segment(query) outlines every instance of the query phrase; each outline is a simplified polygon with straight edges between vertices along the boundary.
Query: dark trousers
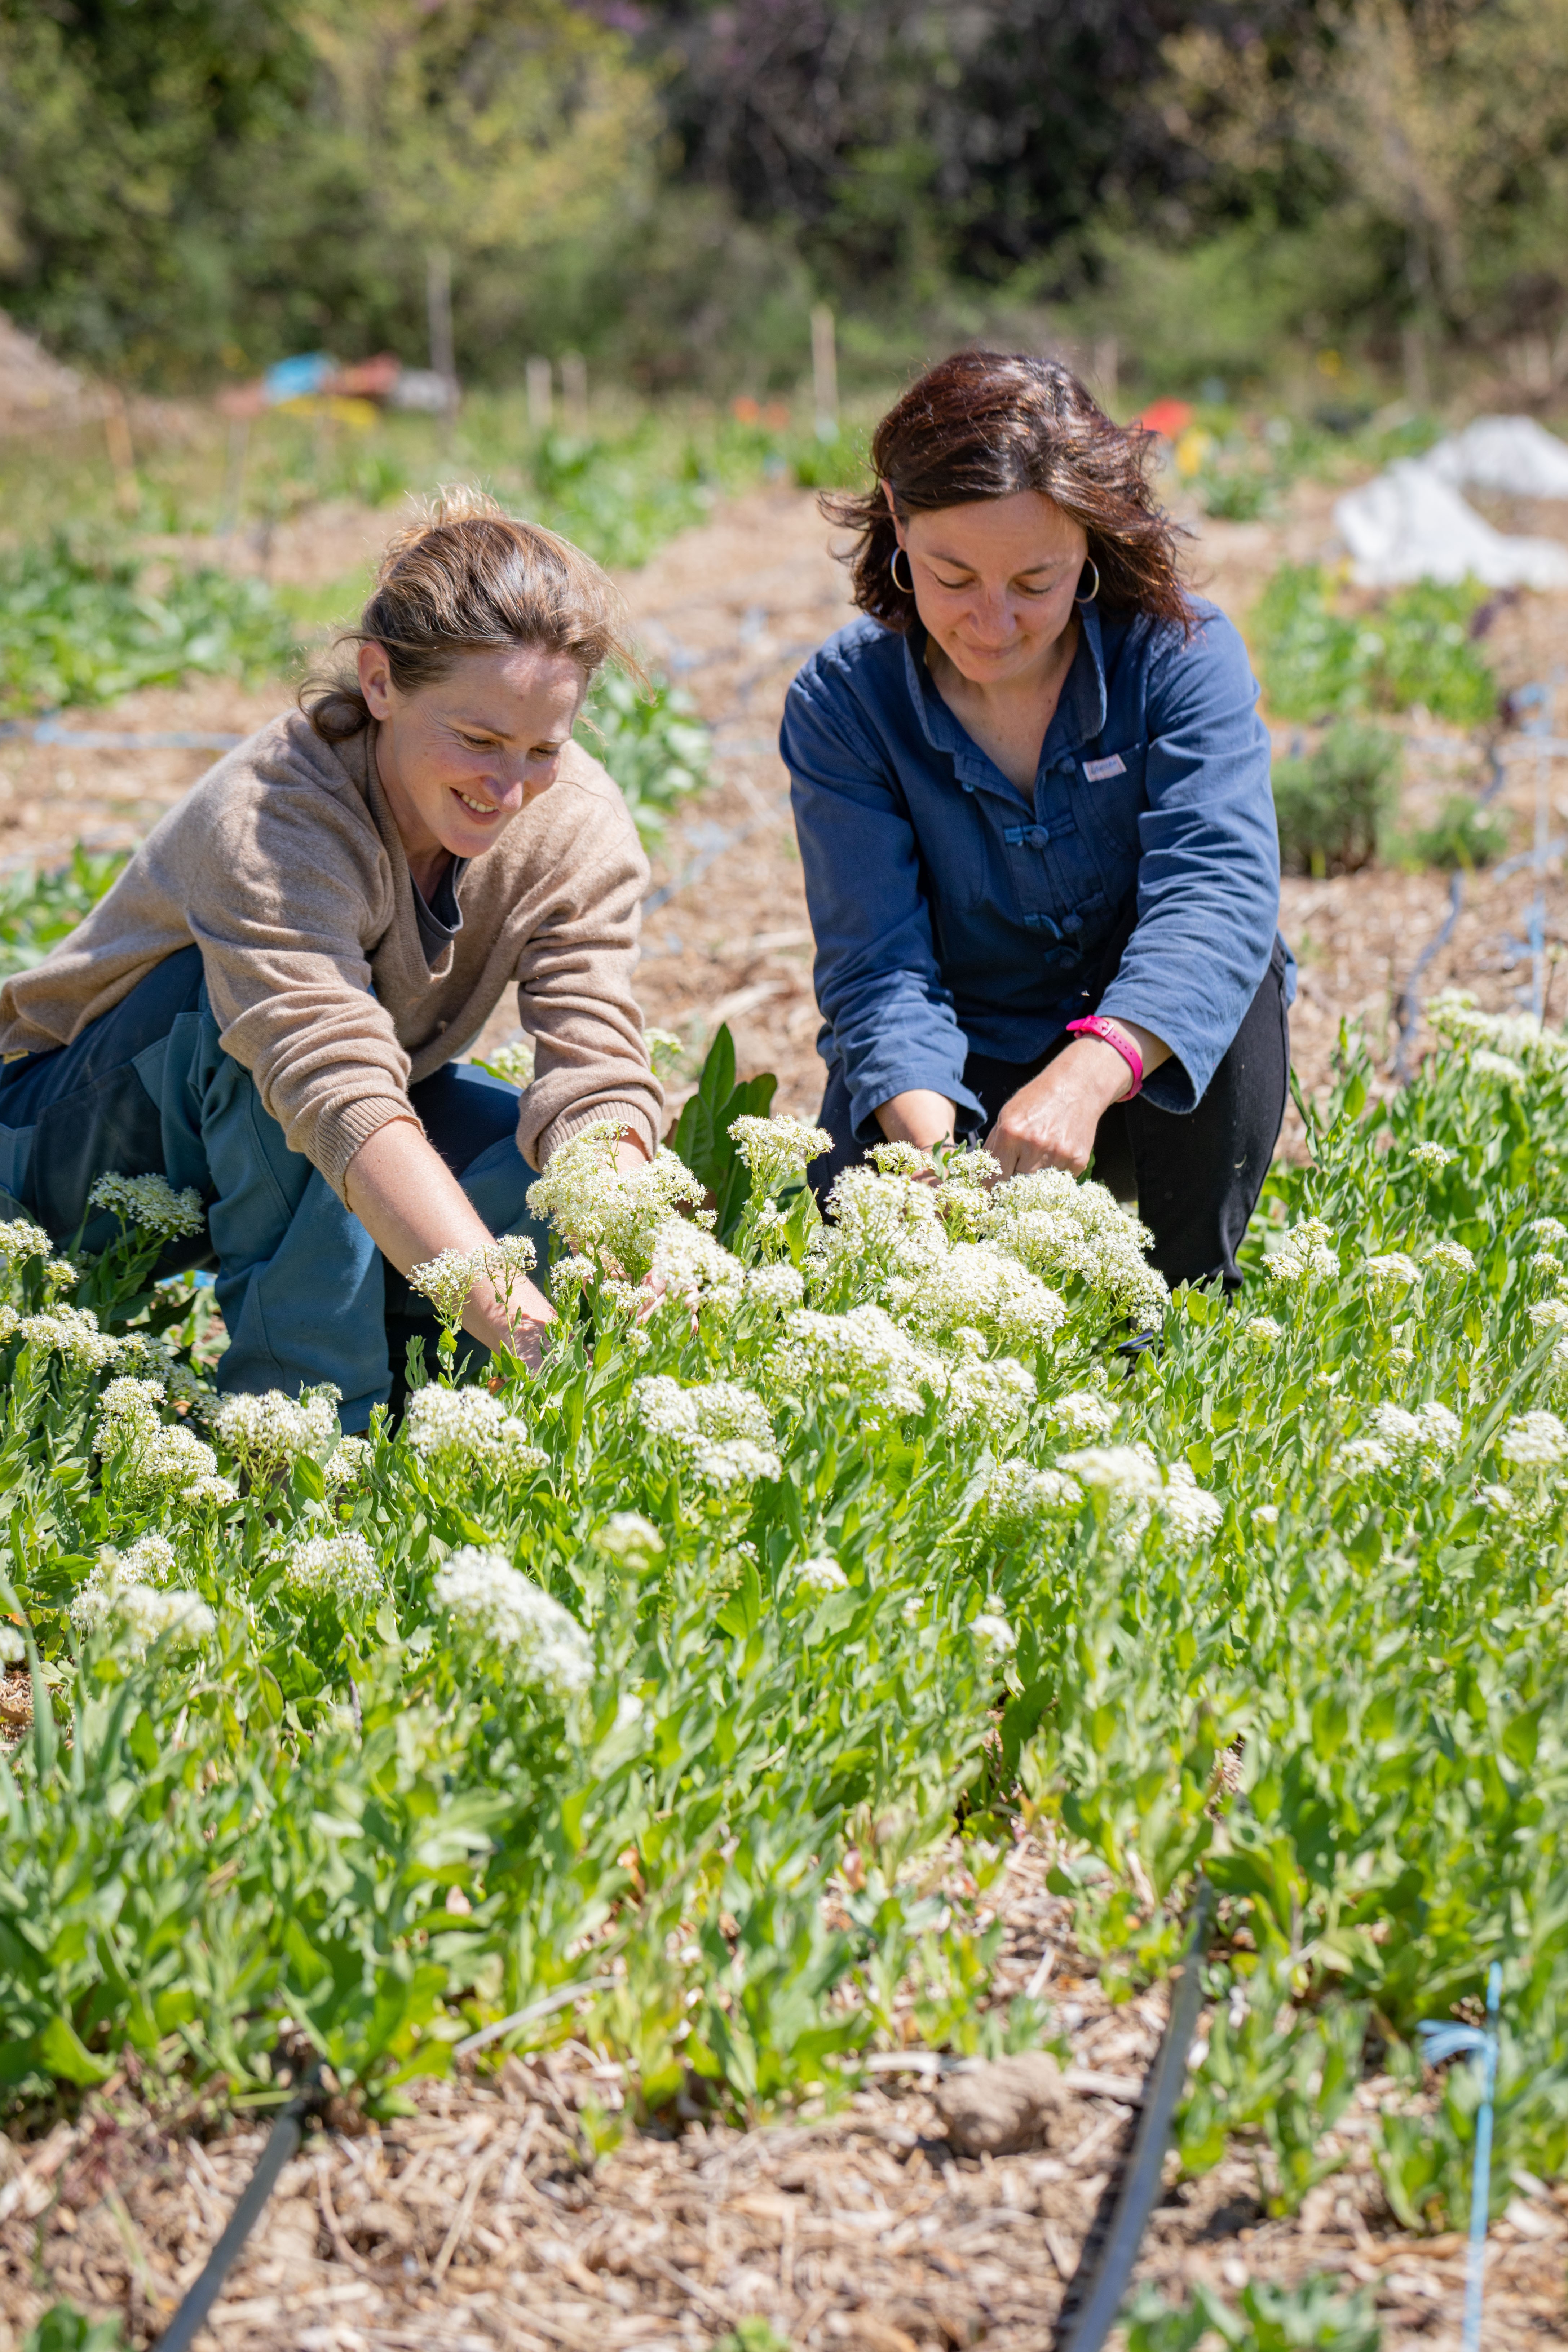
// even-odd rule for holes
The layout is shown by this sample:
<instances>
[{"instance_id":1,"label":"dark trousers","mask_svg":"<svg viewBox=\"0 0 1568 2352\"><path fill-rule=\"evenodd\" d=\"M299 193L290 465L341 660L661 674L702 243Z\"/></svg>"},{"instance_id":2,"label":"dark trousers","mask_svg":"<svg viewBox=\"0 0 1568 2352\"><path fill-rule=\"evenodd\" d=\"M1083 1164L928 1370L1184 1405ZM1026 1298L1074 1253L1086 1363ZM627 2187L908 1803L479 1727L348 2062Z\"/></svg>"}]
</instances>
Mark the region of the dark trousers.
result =
<instances>
[{"instance_id":1,"label":"dark trousers","mask_svg":"<svg viewBox=\"0 0 1568 2352\"><path fill-rule=\"evenodd\" d=\"M1277 943L1268 971L1198 1106L1186 1115L1160 1110L1142 1097L1109 1108L1098 1127L1091 1175L1124 1201L1136 1201L1140 1216L1153 1234L1152 1262L1172 1286L1219 1278L1227 1291L1240 1287L1236 1255L1257 1202L1282 1124L1289 1086L1289 1034L1283 956ZM1008 1100L1072 1041L1064 1037L1032 1062L1015 1064L973 1054L965 1064L964 1081L984 1108L981 1141ZM848 1091L840 1067L831 1068L819 1122L834 1138L834 1150L811 1166L810 1181L820 1202L841 1170L868 1157L852 1132Z\"/></svg>"}]
</instances>

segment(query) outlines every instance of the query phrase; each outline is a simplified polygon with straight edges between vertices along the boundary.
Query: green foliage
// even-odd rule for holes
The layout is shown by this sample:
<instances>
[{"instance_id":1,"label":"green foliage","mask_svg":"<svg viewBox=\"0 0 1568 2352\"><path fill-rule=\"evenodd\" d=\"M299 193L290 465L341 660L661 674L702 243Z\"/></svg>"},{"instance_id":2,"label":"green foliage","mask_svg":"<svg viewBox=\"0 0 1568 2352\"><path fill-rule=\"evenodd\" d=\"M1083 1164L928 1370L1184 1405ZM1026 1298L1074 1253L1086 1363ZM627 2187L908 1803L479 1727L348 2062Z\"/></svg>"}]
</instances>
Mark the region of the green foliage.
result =
<instances>
[{"instance_id":1,"label":"green foliage","mask_svg":"<svg viewBox=\"0 0 1568 2352\"><path fill-rule=\"evenodd\" d=\"M1480 868L1505 856L1509 849L1512 827L1508 811L1483 807L1467 794L1447 796L1435 823L1415 832L1409 847L1415 863L1446 870L1472 870Z\"/></svg>"},{"instance_id":2,"label":"green foliage","mask_svg":"<svg viewBox=\"0 0 1568 2352\"><path fill-rule=\"evenodd\" d=\"M844 1222L822 1227L799 1170L810 1138L782 1121L745 1141L763 1171L749 1197L729 1125L766 1112L771 1080L739 1086L727 1034L682 1118L682 1146L730 1255L695 1221L637 1224L620 1178L551 1166L558 1219L613 1215L615 1247L552 1276L575 1307L538 1376L506 1388L529 1446L418 1444L419 1410L345 1459L329 1428L245 1491L209 1392L184 1434L205 1425L233 1483L161 1486L136 1445L104 1430L100 1400L115 1379L172 1375L142 1316L163 1316L177 1357L199 1371L195 1319L153 1297L139 1233L65 1269L9 1236L0 1318L0 1613L21 1633L34 1679L34 1732L0 1767L0 2084L6 2098L75 2097L132 2050L153 2079L221 2079L264 2095L285 2018L371 2111L385 2115L466 2033L564 1992L572 1998L517 2035L577 2032L622 2059L636 2113L666 2116L682 2098L757 2116L854 2081L863 2053L905 2043L973 2054L1036 2043L1052 2029L1041 2004L992 2000L998 1877L1018 1811L1051 1844L1079 1943L1113 1998L1173 1964L1198 1870L1218 1895L1205 2018L1176 2147L1188 2172L1247 2154L1278 2214L1332 2176L1370 2071L1388 2079L1354 2116L1396 2214L1413 2230L1453 2226L1467 2200L1479 2095L1460 2063L1426 2096L1418 2023L1471 2003L1495 1958L1504 1970L1494 2195L1568 2170L1568 1039L1448 1000L1429 1007L1444 1048L1388 1101L1344 1040L1332 1100L1309 1114L1310 1163L1273 1173L1244 1252L1249 1295L1182 1291L1130 1368L1118 1351L1134 1310L1126 1222L1090 1191L1051 1179L1017 1245L1058 1254L1045 1320L998 1320L996 1256L1020 1196L976 1188L961 1163L846 1188ZM465 1617L442 1581L464 1546L515 1565L562 1612L564 1679ZM1352 2346L1363 2323L1259 2285L1230 2341ZM300 1581L301 1548L357 1538L370 1581ZM1147 2319L1149 2345L1185 2342L1191 2313ZM93 1307L101 1330L61 1323L52 1301ZM149 1402L159 1446L174 1442L174 1409ZM113 1580L154 1579L128 1617Z\"/></svg>"},{"instance_id":3,"label":"green foliage","mask_svg":"<svg viewBox=\"0 0 1568 2352\"><path fill-rule=\"evenodd\" d=\"M124 2339L118 2317L93 2323L74 2305L62 2302L53 2305L22 2339L22 2352L122 2352Z\"/></svg>"},{"instance_id":4,"label":"green foliage","mask_svg":"<svg viewBox=\"0 0 1568 2352\"><path fill-rule=\"evenodd\" d=\"M68 866L49 872L20 871L0 878L0 979L37 964L104 895L126 862L121 853L93 855L78 845Z\"/></svg>"},{"instance_id":5,"label":"green foliage","mask_svg":"<svg viewBox=\"0 0 1568 2352\"><path fill-rule=\"evenodd\" d=\"M263 582L209 568L191 572L160 567L163 576L129 555L91 555L58 534L50 544L0 557L0 709L30 710L107 700L151 684L174 684L191 671L240 676L273 672L288 665L295 650L291 630L278 602Z\"/></svg>"},{"instance_id":6,"label":"green foliage","mask_svg":"<svg viewBox=\"0 0 1568 2352\"><path fill-rule=\"evenodd\" d=\"M727 1024L721 1024L710 1048L696 1089L683 1107L672 1140L673 1150L713 1195L719 1239L728 1242L738 1227L747 1203L748 1180L744 1164L729 1130L739 1117L767 1117L777 1083L770 1073L737 1083L734 1044Z\"/></svg>"},{"instance_id":7,"label":"green foliage","mask_svg":"<svg viewBox=\"0 0 1568 2352\"><path fill-rule=\"evenodd\" d=\"M654 844L662 835L667 813L682 798L704 788L708 781L709 733L689 695L658 677L646 692L622 672L602 673L582 717L583 737L601 759L621 790L644 840Z\"/></svg>"},{"instance_id":8,"label":"green foliage","mask_svg":"<svg viewBox=\"0 0 1568 2352\"><path fill-rule=\"evenodd\" d=\"M780 2336L769 2322L760 2316L749 2316L742 2319L734 2329L729 2331L715 2344L714 2352L792 2352L788 2339Z\"/></svg>"},{"instance_id":9,"label":"green foliage","mask_svg":"<svg viewBox=\"0 0 1568 2352\"><path fill-rule=\"evenodd\" d=\"M1128 2308L1127 2352L1193 2352L1211 2332L1232 2352L1376 2352L1383 2336L1370 2294L1364 2289L1344 2296L1331 2274L1314 2274L1290 2289L1262 2281L1250 2282L1241 2294L1239 2314L1205 2284L1199 2283L1189 2304L1173 2305L1152 2285L1137 2291Z\"/></svg>"},{"instance_id":10,"label":"green foliage","mask_svg":"<svg viewBox=\"0 0 1568 2352\"><path fill-rule=\"evenodd\" d=\"M1474 583L1452 588L1427 582L1392 593L1371 614L1354 614L1342 609L1342 593L1322 567L1286 564L1275 573L1253 614L1252 631L1271 715L1306 720L1421 705L1434 716L1465 726L1480 724L1495 712L1498 690L1489 667L1468 631L1468 621L1485 593Z\"/></svg>"},{"instance_id":11,"label":"green foliage","mask_svg":"<svg viewBox=\"0 0 1568 2352\"><path fill-rule=\"evenodd\" d=\"M1390 730L1343 719L1331 727L1310 752L1275 760L1271 774L1284 870L1318 876L1357 870L1375 857L1396 805L1403 745Z\"/></svg>"}]
</instances>

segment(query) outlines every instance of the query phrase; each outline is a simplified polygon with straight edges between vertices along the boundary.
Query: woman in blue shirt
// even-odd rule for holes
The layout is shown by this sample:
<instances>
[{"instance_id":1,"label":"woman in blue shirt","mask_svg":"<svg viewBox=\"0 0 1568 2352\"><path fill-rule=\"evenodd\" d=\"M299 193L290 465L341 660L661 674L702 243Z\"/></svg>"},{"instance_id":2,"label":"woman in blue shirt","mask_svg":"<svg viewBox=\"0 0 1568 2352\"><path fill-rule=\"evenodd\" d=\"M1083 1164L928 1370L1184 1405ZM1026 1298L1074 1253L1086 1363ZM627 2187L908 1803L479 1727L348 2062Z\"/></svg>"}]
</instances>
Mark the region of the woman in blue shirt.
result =
<instances>
[{"instance_id":1,"label":"woman in blue shirt","mask_svg":"<svg viewBox=\"0 0 1568 2352\"><path fill-rule=\"evenodd\" d=\"M1268 751L1245 648L1231 623L1181 585L1174 533L1146 480L1150 436L1115 425L1058 362L970 352L945 360L912 386L876 429L873 491L823 505L858 535L849 557L861 618L826 642L794 680L781 729L814 930L827 1086L821 1118L836 1147L812 1171L820 1190L880 1139L983 1139L1007 1175L1049 1166L1093 1173L1139 1206L1167 1280L1238 1279L1235 1257L1279 1132L1287 1093L1292 964L1278 934L1279 863Z\"/></svg>"}]
</instances>

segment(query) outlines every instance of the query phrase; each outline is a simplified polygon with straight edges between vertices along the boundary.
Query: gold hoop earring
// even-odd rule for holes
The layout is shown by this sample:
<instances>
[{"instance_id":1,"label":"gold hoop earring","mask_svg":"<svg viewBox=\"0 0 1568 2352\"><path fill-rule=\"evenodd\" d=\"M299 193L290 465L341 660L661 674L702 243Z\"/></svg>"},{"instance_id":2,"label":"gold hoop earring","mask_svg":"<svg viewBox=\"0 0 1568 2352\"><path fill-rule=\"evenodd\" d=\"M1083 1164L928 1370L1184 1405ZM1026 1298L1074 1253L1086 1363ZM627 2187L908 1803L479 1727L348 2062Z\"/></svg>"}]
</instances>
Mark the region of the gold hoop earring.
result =
<instances>
[{"instance_id":1,"label":"gold hoop earring","mask_svg":"<svg viewBox=\"0 0 1568 2352\"><path fill-rule=\"evenodd\" d=\"M889 560L889 572L894 587L900 593L913 596L912 573L907 585L899 582L897 576L897 562L900 553L905 552L900 545L896 544Z\"/></svg>"},{"instance_id":2,"label":"gold hoop earring","mask_svg":"<svg viewBox=\"0 0 1568 2352\"><path fill-rule=\"evenodd\" d=\"M1080 605L1086 605L1094 602L1100 593L1100 577L1097 564L1090 556L1086 561L1094 576L1094 584L1088 595L1075 595L1074 602Z\"/></svg>"}]
</instances>

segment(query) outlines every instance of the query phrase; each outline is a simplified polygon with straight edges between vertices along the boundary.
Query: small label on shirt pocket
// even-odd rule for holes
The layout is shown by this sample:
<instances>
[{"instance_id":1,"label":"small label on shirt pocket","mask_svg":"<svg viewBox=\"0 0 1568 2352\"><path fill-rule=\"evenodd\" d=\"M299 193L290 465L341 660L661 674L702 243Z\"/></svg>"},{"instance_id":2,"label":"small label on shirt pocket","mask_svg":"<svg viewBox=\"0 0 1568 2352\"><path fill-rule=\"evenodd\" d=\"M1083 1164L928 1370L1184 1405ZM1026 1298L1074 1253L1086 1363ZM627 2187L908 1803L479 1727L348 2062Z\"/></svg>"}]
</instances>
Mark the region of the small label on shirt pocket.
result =
<instances>
[{"instance_id":1,"label":"small label on shirt pocket","mask_svg":"<svg viewBox=\"0 0 1568 2352\"><path fill-rule=\"evenodd\" d=\"M1098 782L1126 773L1126 763L1118 752L1108 756L1084 762L1083 772L1086 780Z\"/></svg>"}]
</instances>

